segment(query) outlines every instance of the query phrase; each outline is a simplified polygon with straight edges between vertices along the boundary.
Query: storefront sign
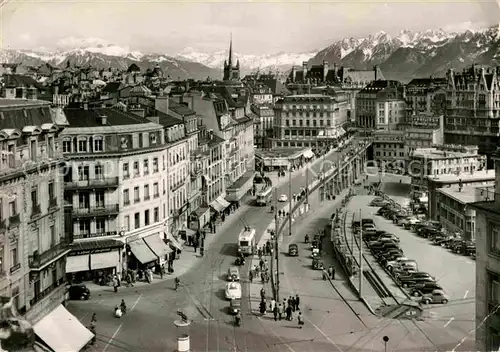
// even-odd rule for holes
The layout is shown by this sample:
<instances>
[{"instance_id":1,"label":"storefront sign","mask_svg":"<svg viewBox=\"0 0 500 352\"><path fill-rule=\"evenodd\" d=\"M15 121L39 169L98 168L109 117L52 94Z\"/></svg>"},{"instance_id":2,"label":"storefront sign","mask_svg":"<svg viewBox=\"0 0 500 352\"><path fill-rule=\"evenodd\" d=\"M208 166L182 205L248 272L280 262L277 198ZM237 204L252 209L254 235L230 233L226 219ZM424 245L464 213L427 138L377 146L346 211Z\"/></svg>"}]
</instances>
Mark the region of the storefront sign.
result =
<instances>
[{"instance_id":1,"label":"storefront sign","mask_svg":"<svg viewBox=\"0 0 500 352\"><path fill-rule=\"evenodd\" d=\"M73 256L86 255L100 253L110 252L114 250L116 250L119 248L101 248L99 249L85 250L77 251L73 251L68 254L68 256Z\"/></svg>"}]
</instances>

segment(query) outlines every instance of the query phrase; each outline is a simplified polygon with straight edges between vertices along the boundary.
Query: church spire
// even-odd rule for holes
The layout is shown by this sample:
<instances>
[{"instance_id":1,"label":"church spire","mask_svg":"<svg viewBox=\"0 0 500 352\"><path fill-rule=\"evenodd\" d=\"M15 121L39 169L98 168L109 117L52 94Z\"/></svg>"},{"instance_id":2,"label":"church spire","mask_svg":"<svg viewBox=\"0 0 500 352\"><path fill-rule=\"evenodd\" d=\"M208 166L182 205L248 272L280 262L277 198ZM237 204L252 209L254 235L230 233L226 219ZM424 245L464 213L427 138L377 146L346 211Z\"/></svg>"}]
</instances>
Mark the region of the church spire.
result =
<instances>
[{"instance_id":1,"label":"church spire","mask_svg":"<svg viewBox=\"0 0 500 352\"><path fill-rule=\"evenodd\" d=\"M228 63L229 67L232 67L232 32L230 35L230 41L229 52L229 56Z\"/></svg>"}]
</instances>

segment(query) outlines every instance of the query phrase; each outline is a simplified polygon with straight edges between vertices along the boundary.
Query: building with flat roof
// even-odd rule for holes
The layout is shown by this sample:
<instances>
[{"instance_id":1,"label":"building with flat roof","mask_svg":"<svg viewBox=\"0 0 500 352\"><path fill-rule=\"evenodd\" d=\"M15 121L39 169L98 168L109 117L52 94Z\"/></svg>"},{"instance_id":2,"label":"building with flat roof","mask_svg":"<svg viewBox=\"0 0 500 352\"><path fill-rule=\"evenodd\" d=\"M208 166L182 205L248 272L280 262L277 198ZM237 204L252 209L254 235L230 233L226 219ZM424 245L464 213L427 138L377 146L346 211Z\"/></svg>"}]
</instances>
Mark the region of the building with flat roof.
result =
<instances>
[{"instance_id":1,"label":"building with flat roof","mask_svg":"<svg viewBox=\"0 0 500 352\"><path fill-rule=\"evenodd\" d=\"M310 147L318 149L336 144L341 137L345 135L345 131L341 125L341 119L339 119L340 110L337 101L332 97L319 94L307 94L303 95L294 95L285 97L277 101L275 105L275 120L274 129L273 148L279 148L288 147L295 148Z\"/></svg>"},{"instance_id":2,"label":"building with flat roof","mask_svg":"<svg viewBox=\"0 0 500 352\"><path fill-rule=\"evenodd\" d=\"M459 233L465 240L475 240L476 214L476 210L468 205L475 202L487 200L493 198L494 188L494 183L493 181L487 185L482 185L464 186L460 183L447 187L437 189L437 203L439 208L437 212L437 219L443 227L454 233Z\"/></svg>"},{"instance_id":3,"label":"building with flat roof","mask_svg":"<svg viewBox=\"0 0 500 352\"><path fill-rule=\"evenodd\" d=\"M484 170L486 167L486 157L478 154L478 146L442 145L429 148L417 148L410 156L409 167L408 171L411 177L412 192L423 192L427 191L427 176L437 176L451 174L457 177L462 174L473 173L479 170Z\"/></svg>"},{"instance_id":4,"label":"building with flat roof","mask_svg":"<svg viewBox=\"0 0 500 352\"><path fill-rule=\"evenodd\" d=\"M492 155L495 165L495 192L488 191L488 199L469 204L468 206L474 208L476 212L476 292L475 296L476 300L476 350L481 351L498 351L500 347L500 192L500 155L498 151Z\"/></svg>"},{"instance_id":5,"label":"building with flat roof","mask_svg":"<svg viewBox=\"0 0 500 352\"><path fill-rule=\"evenodd\" d=\"M471 187L488 186L494 182L496 175L495 170L482 170L471 173L462 173L458 176L455 174L449 174L430 176L427 177L428 207L428 217L433 220L438 220L439 212L439 199L438 192L440 188L457 187L460 183L464 187Z\"/></svg>"}]
</instances>

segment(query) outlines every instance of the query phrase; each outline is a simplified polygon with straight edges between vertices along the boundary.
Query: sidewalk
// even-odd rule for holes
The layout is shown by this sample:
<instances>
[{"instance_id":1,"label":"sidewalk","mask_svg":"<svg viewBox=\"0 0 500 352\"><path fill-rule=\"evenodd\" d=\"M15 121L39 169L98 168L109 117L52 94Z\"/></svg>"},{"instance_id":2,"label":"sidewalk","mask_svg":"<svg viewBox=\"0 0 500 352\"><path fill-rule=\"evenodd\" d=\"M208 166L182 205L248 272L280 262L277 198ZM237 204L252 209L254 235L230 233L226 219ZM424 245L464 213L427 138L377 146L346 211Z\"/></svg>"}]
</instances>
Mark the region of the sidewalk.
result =
<instances>
[{"instance_id":1,"label":"sidewalk","mask_svg":"<svg viewBox=\"0 0 500 352\"><path fill-rule=\"evenodd\" d=\"M195 254L193 246L183 246L183 249L179 259L174 260L174 266L175 272L172 274L164 274L162 279L159 274L153 274L153 284L170 280L178 276L182 276L194 267L197 263L197 259L201 258L198 250ZM205 254L209 249L211 244L218 235L234 225L234 223L239 221L240 216L238 214L245 211L250 206L249 204L253 199L251 196L243 199L242 205L235 211L228 216L224 222L217 222L217 229L216 233L207 233L205 240ZM83 282L89 288L92 293L97 292L113 292L113 286L103 286L90 282ZM134 287L128 287L123 285L119 287L119 291L133 289L139 287L150 285L149 283L141 281L134 284Z\"/></svg>"}]
</instances>

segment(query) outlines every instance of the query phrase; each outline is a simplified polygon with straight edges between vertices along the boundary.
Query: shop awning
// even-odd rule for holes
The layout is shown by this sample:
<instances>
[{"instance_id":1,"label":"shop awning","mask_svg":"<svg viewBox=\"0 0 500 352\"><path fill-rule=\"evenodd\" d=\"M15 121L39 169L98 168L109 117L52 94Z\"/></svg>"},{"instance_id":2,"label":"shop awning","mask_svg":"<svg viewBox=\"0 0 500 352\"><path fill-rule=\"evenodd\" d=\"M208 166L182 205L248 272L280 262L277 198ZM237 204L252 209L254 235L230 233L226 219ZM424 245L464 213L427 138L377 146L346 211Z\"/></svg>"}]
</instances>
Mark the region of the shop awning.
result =
<instances>
[{"instance_id":1,"label":"shop awning","mask_svg":"<svg viewBox=\"0 0 500 352\"><path fill-rule=\"evenodd\" d=\"M139 239L130 243L129 244L131 250L137 260L143 264L149 263L157 260L158 258L152 250L148 247L146 243L143 239Z\"/></svg>"},{"instance_id":2,"label":"shop awning","mask_svg":"<svg viewBox=\"0 0 500 352\"><path fill-rule=\"evenodd\" d=\"M90 266L91 270L95 270L99 269L119 267L120 259L119 250L115 250L108 252L91 254L90 262Z\"/></svg>"},{"instance_id":3,"label":"shop awning","mask_svg":"<svg viewBox=\"0 0 500 352\"><path fill-rule=\"evenodd\" d=\"M90 265L89 261L90 257L87 253L86 255L66 256L66 273L71 273L83 271L87 271L90 269Z\"/></svg>"},{"instance_id":4,"label":"shop awning","mask_svg":"<svg viewBox=\"0 0 500 352\"><path fill-rule=\"evenodd\" d=\"M183 249L183 247L181 243L176 239L172 237L173 238L169 238L168 241L169 245L174 249L182 251Z\"/></svg>"},{"instance_id":5,"label":"shop awning","mask_svg":"<svg viewBox=\"0 0 500 352\"><path fill-rule=\"evenodd\" d=\"M217 212L221 212L225 209L222 205L221 203L220 203L216 200L215 200L210 204L210 208L211 207Z\"/></svg>"},{"instance_id":6,"label":"shop awning","mask_svg":"<svg viewBox=\"0 0 500 352\"><path fill-rule=\"evenodd\" d=\"M223 210L229 207L230 205L231 204L222 197L219 197L215 200L222 205L223 209Z\"/></svg>"},{"instance_id":7,"label":"shop awning","mask_svg":"<svg viewBox=\"0 0 500 352\"><path fill-rule=\"evenodd\" d=\"M55 352L69 352L67 351L78 352L84 348L94 336L84 325L63 306L60 305L48 314L33 327L36 335Z\"/></svg>"},{"instance_id":8,"label":"shop awning","mask_svg":"<svg viewBox=\"0 0 500 352\"><path fill-rule=\"evenodd\" d=\"M310 158L314 157L314 153L310 150L308 150L303 153L304 158L310 159Z\"/></svg>"},{"instance_id":9,"label":"shop awning","mask_svg":"<svg viewBox=\"0 0 500 352\"><path fill-rule=\"evenodd\" d=\"M338 134L340 136L342 136L347 133L345 129L342 127L340 127Z\"/></svg>"},{"instance_id":10,"label":"shop awning","mask_svg":"<svg viewBox=\"0 0 500 352\"><path fill-rule=\"evenodd\" d=\"M166 255L172 251L169 248L165 243L159 236L159 234L153 234L143 238L148 247L159 257L164 259Z\"/></svg>"}]
</instances>

